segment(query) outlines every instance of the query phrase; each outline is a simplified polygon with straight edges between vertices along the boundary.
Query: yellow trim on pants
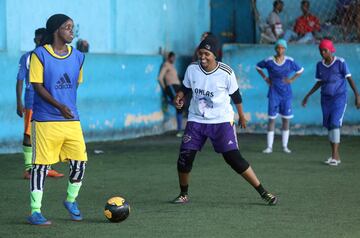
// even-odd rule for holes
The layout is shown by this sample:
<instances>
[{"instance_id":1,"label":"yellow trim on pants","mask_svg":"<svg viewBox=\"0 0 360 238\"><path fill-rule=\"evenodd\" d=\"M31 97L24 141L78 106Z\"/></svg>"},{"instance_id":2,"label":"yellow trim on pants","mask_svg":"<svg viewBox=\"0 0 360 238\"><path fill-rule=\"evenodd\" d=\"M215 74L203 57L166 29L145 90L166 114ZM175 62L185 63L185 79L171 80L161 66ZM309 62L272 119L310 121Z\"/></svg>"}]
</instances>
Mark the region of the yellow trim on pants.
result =
<instances>
[{"instance_id":1,"label":"yellow trim on pants","mask_svg":"<svg viewBox=\"0 0 360 238\"><path fill-rule=\"evenodd\" d=\"M87 153L80 122L78 121L52 122L41 122L33 121L32 128L33 158L33 164L43 164L48 165L69 160L87 161Z\"/></svg>"}]
</instances>

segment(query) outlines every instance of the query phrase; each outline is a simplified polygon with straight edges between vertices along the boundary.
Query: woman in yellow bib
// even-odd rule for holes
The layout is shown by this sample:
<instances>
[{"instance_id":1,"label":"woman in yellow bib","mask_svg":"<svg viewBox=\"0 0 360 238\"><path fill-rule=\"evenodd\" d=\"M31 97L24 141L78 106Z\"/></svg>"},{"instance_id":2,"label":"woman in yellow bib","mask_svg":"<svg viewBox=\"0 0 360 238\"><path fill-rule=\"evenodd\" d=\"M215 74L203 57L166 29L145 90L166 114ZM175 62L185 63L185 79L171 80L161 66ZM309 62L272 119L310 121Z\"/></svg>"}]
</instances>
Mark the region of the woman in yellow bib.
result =
<instances>
[{"instance_id":1,"label":"woman in yellow bib","mask_svg":"<svg viewBox=\"0 0 360 238\"><path fill-rule=\"evenodd\" d=\"M63 14L55 14L49 18L46 24L46 28L47 34L43 43L32 52L30 64L30 81L35 89L32 122L33 164L30 183L31 214L28 218L29 223L35 225L48 225L52 223L44 217L41 212L41 204L45 179L49 166L61 161L69 161L70 167L69 179L67 191L67 195L64 202L64 206L69 213L72 220L81 221L82 217L76 201L83 179L87 157L86 149L76 104L77 90L78 84L82 82L82 67L84 60L84 55L80 52L68 45L74 38L73 30L74 24L73 20L69 17Z\"/></svg>"}]
</instances>

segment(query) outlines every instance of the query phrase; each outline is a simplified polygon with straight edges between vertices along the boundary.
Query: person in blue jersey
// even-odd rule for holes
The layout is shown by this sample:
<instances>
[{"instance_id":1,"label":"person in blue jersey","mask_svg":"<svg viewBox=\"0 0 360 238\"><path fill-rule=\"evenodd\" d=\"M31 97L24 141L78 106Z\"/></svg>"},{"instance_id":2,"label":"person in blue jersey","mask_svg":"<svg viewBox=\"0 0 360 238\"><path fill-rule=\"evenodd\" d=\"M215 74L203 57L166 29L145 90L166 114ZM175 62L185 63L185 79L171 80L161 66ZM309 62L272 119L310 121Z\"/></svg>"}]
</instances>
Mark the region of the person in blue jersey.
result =
<instances>
[{"instance_id":1,"label":"person in blue jersey","mask_svg":"<svg viewBox=\"0 0 360 238\"><path fill-rule=\"evenodd\" d=\"M360 106L360 98L359 94L348 67L344 59L333 55L335 52L335 48L332 41L328 39L323 39L319 45L319 50L323 60L318 62L316 66L316 79L317 81L311 90L307 93L301 104L305 107L310 96L320 88L321 88L321 105L323 117L323 126L328 129L328 136L331 148L331 157L324 161L326 165L337 166L341 163L339 152L340 138L340 128L341 128L344 115L347 104L347 82L349 83L354 93L355 99L355 105L359 110Z\"/></svg>"},{"instance_id":2,"label":"person in blue jersey","mask_svg":"<svg viewBox=\"0 0 360 238\"><path fill-rule=\"evenodd\" d=\"M41 206L45 179L49 166L58 162L69 162L70 170L66 197L63 203L72 220L78 221L82 220L82 216L79 210L76 200L83 180L87 158L86 148L82 131L78 112L76 104L77 94L77 87L82 82L84 55L80 52L69 45L72 41L74 37L73 29L75 24L71 18L63 14L54 14L46 21L46 28L47 34L44 41L41 46L36 48L31 55L30 66L30 80L35 90L33 107L32 126L33 160L30 183L30 198L31 214L28 218L29 223L35 225L48 225L52 223L44 217L41 212Z\"/></svg>"},{"instance_id":3,"label":"person in blue jersey","mask_svg":"<svg viewBox=\"0 0 360 238\"><path fill-rule=\"evenodd\" d=\"M24 125L23 148L25 171L23 175L24 179L30 179L30 173L32 165L32 152L30 135L31 133L31 123L32 111L34 92L33 88L29 80L29 75L30 57L32 50L22 55L19 62L19 68L17 76L16 91L17 111L18 117L24 117ZM46 32L46 28L39 28L35 30L35 35L34 42L37 48L39 46ZM49 169L47 176L52 177L63 177L64 175L60 173L53 169ZM23 103L22 98L23 85L25 81L24 105Z\"/></svg>"},{"instance_id":4,"label":"person in blue jersey","mask_svg":"<svg viewBox=\"0 0 360 238\"><path fill-rule=\"evenodd\" d=\"M287 47L287 42L280 38L275 44L275 56L272 56L259 62L256 66L257 71L269 86L268 95L268 116L267 147L262 153L272 153L273 149L274 136L275 132L275 120L279 114L282 119L282 145L284 153L291 153L291 151L288 147L288 143L290 132L290 120L293 116L292 107L292 92L291 85L302 73L304 69L297 64L292 58L285 55ZM268 71L268 77L263 71L264 68Z\"/></svg>"},{"instance_id":5,"label":"person in blue jersey","mask_svg":"<svg viewBox=\"0 0 360 238\"><path fill-rule=\"evenodd\" d=\"M277 197L266 190L262 185L250 165L242 156L239 150L234 119L234 112L231 101L235 104L239 118L239 125L243 128L247 127L242 107L242 99L234 72L228 65L217 61L218 51L219 47L217 39L213 36L208 36L199 44L198 51L198 55L199 61L191 64L187 68L181 89L177 92L174 102L177 108L181 109L184 105L184 100L187 94L192 93L187 123L180 148L177 165L180 193L172 202L176 204L184 204L189 202L188 190L190 178L190 174L197 152L201 150L208 138L210 139L216 152L221 153L226 163L249 183L269 205L275 205L277 202Z\"/></svg>"}]
</instances>

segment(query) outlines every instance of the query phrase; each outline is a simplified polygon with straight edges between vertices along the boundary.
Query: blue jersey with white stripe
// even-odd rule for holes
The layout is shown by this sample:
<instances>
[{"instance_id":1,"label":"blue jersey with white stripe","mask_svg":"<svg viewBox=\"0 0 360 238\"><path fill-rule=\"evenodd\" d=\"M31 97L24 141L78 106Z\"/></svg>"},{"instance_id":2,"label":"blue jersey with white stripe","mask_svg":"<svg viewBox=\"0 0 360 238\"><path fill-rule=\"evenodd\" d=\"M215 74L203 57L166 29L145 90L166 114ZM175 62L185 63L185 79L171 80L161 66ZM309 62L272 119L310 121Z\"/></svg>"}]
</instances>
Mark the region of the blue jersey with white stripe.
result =
<instances>
[{"instance_id":1,"label":"blue jersey with white stripe","mask_svg":"<svg viewBox=\"0 0 360 238\"><path fill-rule=\"evenodd\" d=\"M271 81L271 85L269 89L268 97L280 97L285 99L292 97L292 90L290 84L284 82L284 80L288 79L295 73L301 73L304 69L297 64L291 57L285 56L283 62L279 64L275 60L274 56L272 56L259 62L256 67L258 69L267 69L269 77Z\"/></svg>"},{"instance_id":2,"label":"blue jersey with white stripe","mask_svg":"<svg viewBox=\"0 0 360 238\"><path fill-rule=\"evenodd\" d=\"M316 80L321 81L321 96L336 96L344 94L346 95L347 89L346 82L346 78L351 76L349 69L344 59L339 57L335 56L333 61L330 65L326 65L323 60L318 62L316 68Z\"/></svg>"},{"instance_id":3,"label":"blue jersey with white stripe","mask_svg":"<svg viewBox=\"0 0 360 238\"><path fill-rule=\"evenodd\" d=\"M19 61L19 70L17 76L17 80L25 81L25 86L24 103L24 107L27 109L32 109L33 103L34 94L34 90L30 82L29 81L29 71L30 59L31 51L29 51L22 55Z\"/></svg>"}]
</instances>

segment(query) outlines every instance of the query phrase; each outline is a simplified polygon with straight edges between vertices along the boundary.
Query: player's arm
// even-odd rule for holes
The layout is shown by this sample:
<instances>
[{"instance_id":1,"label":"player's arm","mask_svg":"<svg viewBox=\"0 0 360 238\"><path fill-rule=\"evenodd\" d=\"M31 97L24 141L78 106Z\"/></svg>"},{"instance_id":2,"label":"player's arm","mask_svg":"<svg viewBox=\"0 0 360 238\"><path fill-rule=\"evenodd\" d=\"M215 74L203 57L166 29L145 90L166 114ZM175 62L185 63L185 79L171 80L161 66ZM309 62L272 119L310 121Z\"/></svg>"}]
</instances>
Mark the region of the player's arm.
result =
<instances>
[{"instance_id":1,"label":"player's arm","mask_svg":"<svg viewBox=\"0 0 360 238\"><path fill-rule=\"evenodd\" d=\"M24 108L22 100L23 82L23 81L26 77L27 70L26 63L26 58L24 54L20 59L19 64L19 70L17 75L16 92L17 110L17 114L21 117L23 117L23 108Z\"/></svg>"},{"instance_id":2,"label":"player's arm","mask_svg":"<svg viewBox=\"0 0 360 238\"><path fill-rule=\"evenodd\" d=\"M33 86L37 94L41 97L47 102L58 109L64 117L64 118L69 119L73 118L73 116L69 108L55 100L43 85L43 66L39 59L34 52L31 56L29 74L29 79Z\"/></svg>"},{"instance_id":3,"label":"player's arm","mask_svg":"<svg viewBox=\"0 0 360 238\"><path fill-rule=\"evenodd\" d=\"M294 74L291 78L287 79L284 80L285 83L291 84L293 82L303 73L304 69L302 68Z\"/></svg>"},{"instance_id":4,"label":"player's arm","mask_svg":"<svg viewBox=\"0 0 360 238\"><path fill-rule=\"evenodd\" d=\"M302 71L298 73L295 73L291 78L284 80L285 82L286 83L290 84L296 80L302 73Z\"/></svg>"},{"instance_id":5,"label":"player's arm","mask_svg":"<svg viewBox=\"0 0 360 238\"><path fill-rule=\"evenodd\" d=\"M360 106L360 96L357 89L355 84L351 76L349 76L345 78L348 80L348 81L354 93L355 99L355 105L359 110Z\"/></svg>"},{"instance_id":6,"label":"player's arm","mask_svg":"<svg viewBox=\"0 0 360 238\"><path fill-rule=\"evenodd\" d=\"M306 95L302 101L302 106L305 107L307 103L308 98L321 87L322 82L321 81L317 81L311 90Z\"/></svg>"},{"instance_id":7,"label":"player's arm","mask_svg":"<svg viewBox=\"0 0 360 238\"><path fill-rule=\"evenodd\" d=\"M78 87L83 81L83 67L81 67L79 74L79 75L77 83L77 89Z\"/></svg>"},{"instance_id":8,"label":"player's arm","mask_svg":"<svg viewBox=\"0 0 360 238\"><path fill-rule=\"evenodd\" d=\"M295 71L295 73L291 78L287 78L283 80L285 82L283 83L291 84L293 82L303 73L304 69L304 68L299 66L295 61L291 60L290 62L290 66L294 73Z\"/></svg>"},{"instance_id":9,"label":"player's arm","mask_svg":"<svg viewBox=\"0 0 360 238\"><path fill-rule=\"evenodd\" d=\"M32 83L33 86L35 91L47 102L58 109L60 111L64 118L69 119L70 119L74 118L73 114L72 114L70 109L64 105L55 100L51 95L46 89L43 85L42 83Z\"/></svg>"},{"instance_id":10,"label":"player's arm","mask_svg":"<svg viewBox=\"0 0 360 238\"><path fill-rule=\"evenodd\" d=\"M341 65L341 69L340 69L345 78L349 81L348 82L354 93L355 99L355 105L359 110L360 106L360 97L358 91L354 82L352 78L351 74L347 65L345 61L343 61Z\"/></svg>"},{"instance_id":11,"label":"player's arm","mask_svg":"<svg viewBox=\"0 0 360 238\"><path fill-rule=\"evenodd\" d=\"M190 73L189 66L186 71L184 76L184 80L182 82L180 90L177 92L175 97L174 100L175 107L178 109L180 109L183 107L184 103L184 99L187 94L192 91L191 86Z\"/></svg>"},{"instance_id":12,"label":"player's arm","mask_svg":"<svg viewBox=\"0 0 360 238\"><path fill-rule=\"evenodd\" d=\"M189 88L185 87L182 83L181 89L177 92L175 97L174 100L175 107L178 109L181 109L183 107L184 103L184 99L187 94L192 91L191 88Z\"/></svg>"},{"instance_id":13,"label":"player's arm","mask_svg":"<svg viewBox=\"0 0 360 238\"><path fill-rule=\"evenodd\" d=\"M256 69L257 71L260 75L265 81L268 85L271 85L271 80L269 78L264 72L262 68L264 68L266 63L264 62L266 61L262 61L260 62L256 65Z\"/></svg>"},{"instance_id":14,"label":"player's arm","mask_svg":"<svg viewBox=\"0 0 360 238\"><path fill-rule=\"evenodd\" d=\"M16 85L16 93L17 109L17 115L21 117L23 117L23 109L22 96L23 84L23 80L19 80L18 78Z\"/></svg>"},{"instance_id":15,"label":"player's arm","mask_svg":"<svg viewBox=\"0 0 360 238\"><path fill-rule=\"evenodd\" d=\"M236 107L238 113L239 119L239 124L241 128L246 128L246 120L243 111L242 102L242 98L239 89L237 89L234 93L230 95L232 101Z\"/></svg>"}]
</instances>

